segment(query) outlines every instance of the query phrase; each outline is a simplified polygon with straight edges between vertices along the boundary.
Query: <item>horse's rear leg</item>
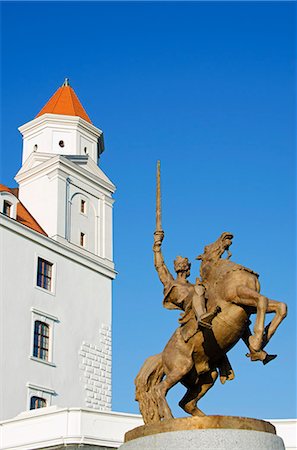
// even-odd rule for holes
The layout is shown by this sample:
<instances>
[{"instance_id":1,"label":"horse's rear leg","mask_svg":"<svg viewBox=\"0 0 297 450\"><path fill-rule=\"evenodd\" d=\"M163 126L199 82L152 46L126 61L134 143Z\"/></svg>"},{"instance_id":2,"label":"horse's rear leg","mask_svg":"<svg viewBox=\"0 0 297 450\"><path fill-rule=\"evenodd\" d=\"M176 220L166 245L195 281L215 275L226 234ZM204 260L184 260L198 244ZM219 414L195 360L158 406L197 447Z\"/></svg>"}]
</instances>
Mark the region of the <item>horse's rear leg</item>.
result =
<instances>
[{"instance_id":1,"label":"horse's rear leg","mask_svg":"<svg viewBox=\"0 0 297 450\"><path fill-rule=\"evenodd\" d=\"M175 367L172 371L168 373L163 381L156 386L154 390L156 398L158 404L159 414L161 418L168 419L173 418L171 410L165 398L168 391L184 377L191 369L193 365L193 362L190 358L187 362L183 361L183 365L179 367L179 366Z\"/></svg>"},{"instance_id":2,"label":"horse's rear leg","mask_svg":"<svg viewBox=\"0 0 297 450\"><path fill-rule=\"evenodd\" d=\"M179 405L184 411L193 416L205 416L205 414L197 407L197 403L199 399L203 397L208 390L213 386L218 376L217 370L215 370L206 373L199 376L198 384L190 386L182 399L179 403Z\"/></svg>"},{"instance_id":3,"label":"horse's rear leg","mask_svg":"<svg viewBox=\"0 0 297 450\"><path fill-rule=\"evenodd\" d=\"M282 321L283 321L287 314L287 306L285 303L276 301L274 300L269 300L268 303L267 312L270 313L275 313L275 317L272 320L265 328L264 343L263 347L265 347L271 338Z\"/></svg>"},{"instance_id":4,"label":"horse's rear leg","mask_svg":"<svg viewBox=\"0 0 297 450\"><path fill-rule=\"evenodd\" d=\"M249 339L249 345L251 351L258 351L261 349L263 340L265 321L265 315L267 310L268 304L268 299L260 294L256 291L245 286L238 286L236 291L238 298L231 301L238 304L252 307L256 307L256 318L254 328L254 333Z\"/></svg>"}]
</instances>

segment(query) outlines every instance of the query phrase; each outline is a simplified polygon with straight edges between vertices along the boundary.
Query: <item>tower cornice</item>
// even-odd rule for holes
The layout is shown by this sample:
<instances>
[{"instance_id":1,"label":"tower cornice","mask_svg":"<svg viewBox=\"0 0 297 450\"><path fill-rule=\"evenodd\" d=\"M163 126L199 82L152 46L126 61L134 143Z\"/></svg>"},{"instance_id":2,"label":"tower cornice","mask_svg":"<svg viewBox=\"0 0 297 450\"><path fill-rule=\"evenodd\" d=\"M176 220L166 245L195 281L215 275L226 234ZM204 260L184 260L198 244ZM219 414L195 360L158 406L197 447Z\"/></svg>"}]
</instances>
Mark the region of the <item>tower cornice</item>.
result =
<instances>
[{"instance_id":1,"label":"tower cornice","mask_svg":"<svg viewBox=\"0 0 297 450\"><path fill-rule=\"evenodd\" d=\"M23 134L28 134L29 136L30 131L35 132L37 128L43 126L45 127L49 125L68 126L74 126L83 128L98 137L103 136L103 131L92 124L88 122L82 118L77 116L73 116L47 113L39 116L32 120L19 127L18 130Z\"/></svg>"},{"instance_id":2,"label":"tower cornice","mask_svg":"<svg viewBox=\"0 0 297 450\"><path fill-rule=\"evenodd\" d=\"M76 162L71 162L71 156L68 157L59 155L33 153L30 157L31 161L27 160L27 168L25 164L20 170L15 177L16 182L20 184L28 182L37 176L37 178L46 174L48 175L55 170L63 169L69 176L76 175L83 178L90 183L102 188L106 191L106 194L110 195L116 191L115 186L108 178L101 169L90 161L89 162L89 166L91 166L92 171L83 168ZM88 156L82 156L81 159L83 158L88 165ZM37 165L33 165L34 159L41 162Z\"/></svg>"}]
</instances>

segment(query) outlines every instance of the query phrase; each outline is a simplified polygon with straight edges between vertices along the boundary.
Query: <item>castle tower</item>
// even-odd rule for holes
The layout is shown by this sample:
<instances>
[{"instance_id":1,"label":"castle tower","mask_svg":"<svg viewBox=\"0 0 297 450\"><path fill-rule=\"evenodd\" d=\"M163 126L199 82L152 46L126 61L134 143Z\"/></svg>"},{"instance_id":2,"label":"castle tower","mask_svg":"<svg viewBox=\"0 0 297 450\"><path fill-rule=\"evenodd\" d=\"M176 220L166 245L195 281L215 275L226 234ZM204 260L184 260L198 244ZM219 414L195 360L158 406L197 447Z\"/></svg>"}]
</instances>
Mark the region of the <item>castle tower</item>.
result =
<instances>
[{"instance_id":1,"label":"castle tower","mask_svg":"<svg viewBox=\"0 0 297 450\"><path fill-rule=\"evenodd\" d=\"M116 188L97 165L100 155L104 151L103 136L102 131L93 125L66 78L63 85L56 92L34 119L19 128L23 136L23 164L15 179L19 184L19 198L50 237L64 244L68 243L84 249L102 258L112 261L112 238L111 234L112 206L112 200L111 196ZM45 204L45 195L47 199Z\"/></svg>"},{"instance_id":2,"label":"castle tower","mask_svg":"<svg viewBox=\"0 0 297 450\"><path fill-rule=\"evenodd\" d=\"M54 405L61 407L86 407L108 412L111 406L111 283L115 276L112 251L112 213L114 185L97 165L104 148L102 131L93 125L67 79L34 119L19 128L23 136L23 153L22 166L15 178L19 185L19 191L0 186L0 223L2 248L1 317L5 317L1 329L1 341L7 343L1 347L1 419L10 418L25 410Z\"/></svg>"}]
</instances>

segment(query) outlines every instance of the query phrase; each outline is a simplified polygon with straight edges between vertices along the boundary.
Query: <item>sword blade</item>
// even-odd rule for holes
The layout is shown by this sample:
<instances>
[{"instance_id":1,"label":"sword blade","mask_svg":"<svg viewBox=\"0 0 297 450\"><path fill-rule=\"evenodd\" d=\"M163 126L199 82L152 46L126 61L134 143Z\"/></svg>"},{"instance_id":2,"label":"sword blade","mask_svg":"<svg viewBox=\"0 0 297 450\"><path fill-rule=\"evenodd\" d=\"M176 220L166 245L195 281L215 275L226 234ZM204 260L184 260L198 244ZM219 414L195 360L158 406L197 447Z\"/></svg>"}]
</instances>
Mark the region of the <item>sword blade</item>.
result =
<instances>
[{"instance_id":1,"label":"sword blade","mask_svg":"<svg viewBox=\"0 0 297 450\"><path fill-rule=\"evenodd\" d=\"M156 231L160 231L162 230L161 217L161 195L160 176L160 162L158 159L157 163L157 167L156 186Z\"/></svg>"}]
</instances>

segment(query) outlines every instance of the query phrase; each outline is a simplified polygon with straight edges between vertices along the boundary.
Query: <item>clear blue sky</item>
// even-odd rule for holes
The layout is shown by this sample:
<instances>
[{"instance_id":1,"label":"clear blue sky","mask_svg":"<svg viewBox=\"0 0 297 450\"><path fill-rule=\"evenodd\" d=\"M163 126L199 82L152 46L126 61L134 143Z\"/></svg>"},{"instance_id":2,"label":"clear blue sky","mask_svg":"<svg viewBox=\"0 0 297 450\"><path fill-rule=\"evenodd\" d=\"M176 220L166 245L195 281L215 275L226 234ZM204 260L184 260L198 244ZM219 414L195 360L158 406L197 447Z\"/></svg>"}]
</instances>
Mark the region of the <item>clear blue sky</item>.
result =
<instances>
[{"instance_id":1,"label":"clear blue sky","mask_svg":"<svg viewBox=\"0 0 297 450\"><path fill-rule=\"evenodd\" d=\"M161 351L177 324L177 313L162 308L162 287L154 270L151 246L154 228L155 165L158 158L162 162L163 225L165 230L164 253L169 267L177 253L192 259L192 281L198 275L199 265L194 259L208 243L212 242L224 231L234 232L233 260L259 272L263 293L274 299L287 301L290 314L270 343L268 350L280 356L265 367L246 358L244 345L240 343L228 354L237 378L223 386L218 382L199 404L206 413L250 416L262 418L283 418L296 416L295 210L295 4L286 2L130 3L70 2L30 3L7 2L2 5L2 183L14 186L13 178L21 165L21 137L16 128L32 119L67 76L95 125L104 130L106 150L102 156L101 167L117 186L115 209L114 245L116 267L119 273L113 289L113 410L138 412L134 397L133 380L146 357ZM183 414L176 405L184 388L177 388L168 396L175 414Z\"/></svg>"}]
</instances>

